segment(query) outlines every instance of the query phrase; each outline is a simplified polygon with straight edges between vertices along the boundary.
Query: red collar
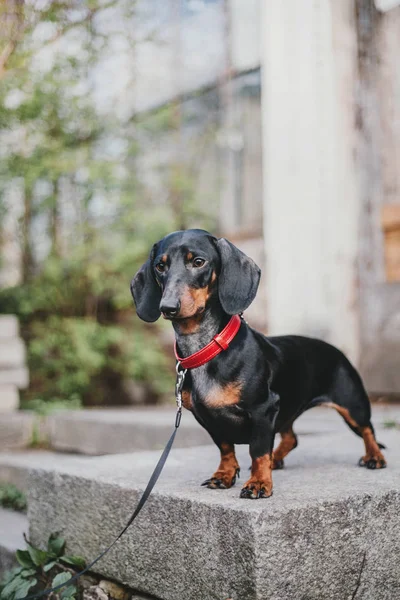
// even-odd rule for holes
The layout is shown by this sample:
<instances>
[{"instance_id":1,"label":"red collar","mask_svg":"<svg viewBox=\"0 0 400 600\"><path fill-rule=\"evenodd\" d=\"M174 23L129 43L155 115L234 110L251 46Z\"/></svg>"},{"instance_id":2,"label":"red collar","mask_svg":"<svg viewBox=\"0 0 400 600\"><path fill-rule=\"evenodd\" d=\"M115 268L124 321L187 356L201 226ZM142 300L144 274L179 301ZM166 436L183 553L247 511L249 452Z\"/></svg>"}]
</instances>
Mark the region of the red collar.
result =
<instances>
[{"instance_id":1,"label":"red collar","mask_svg":"<svg viewBox=\"0 0 400 600\"><path fill-rule=\"evenodd\" d=\"M178 360L183 369L192 369L203 365L208 362L224 350L227 349L239 330L242 320L239 315L234 315L223 330L212 339L207 345L197 352L185 358L178 357L176 343L175 341L175 355L177 362Z\"/></svg>"}]
</instances>

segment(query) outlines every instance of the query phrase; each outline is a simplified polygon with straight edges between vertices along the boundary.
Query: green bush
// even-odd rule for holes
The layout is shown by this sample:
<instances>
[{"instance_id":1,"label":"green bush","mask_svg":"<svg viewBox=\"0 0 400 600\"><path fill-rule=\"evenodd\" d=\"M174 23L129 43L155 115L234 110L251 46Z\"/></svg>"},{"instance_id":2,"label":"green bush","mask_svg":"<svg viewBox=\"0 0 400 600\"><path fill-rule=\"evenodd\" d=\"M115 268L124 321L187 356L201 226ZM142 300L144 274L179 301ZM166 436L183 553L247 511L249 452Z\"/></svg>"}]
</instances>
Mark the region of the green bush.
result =
<instances>
[{"instance_id":1,"label":"green bush","mask_svg":"<svg viewBox=\"0 0 400 600\"><path fill-rule=\"evenodd\" d=\"M156 338L142 331L140 326L136 332L132 325L133 318L129 319L130 327L123 327L115 325L104 325L88 318L50 316L45 321L33 321L29 329L31 339L28 349L28 361L32 376L32 394L46 400L57 399L80 399L84 402L92 404L112 403L112 398L105 397L108 393L121 398L123 380L134 379L148 386L149 392L159 395L168 387L172 388L172 381L167 362Z\"/></svg>"},{"instance_id":2,"label":"green bush","mask_svg":"<svg viewBox=\"0 0 400 600\"><path fill-rule=\"evenodd\" d=\"M91 256L83 260L80 249L67 260L51 256L33 279L24 285L0 290L0 313L16 313L21 320L23 336L27 344L30 387L22 395L24 409L30 406L28 401L61 403L70 402L71 407L77 407L80 403L94 405L127 403L128 399L125 382L133 379L143 387L147 401L155 402L168 391L173 392L173 361L167 359L160 344L158 326L147 326L136 317L129 286L131 276L146 257L145 242L140 242L113 254L94 245Z\"/></svg>"},{"instance_id":3,"label":"green bush","mask_svg":"<svg viewBox=\"0 0 400 600\"><path fill-rule=\"evenodd\" d=\"M26 511L27 505L26 498L25 494L14 485L7 483L0 483L0 506L6 508L10 508L17 511L22 512Z\"/></svg>"}]
</instances>

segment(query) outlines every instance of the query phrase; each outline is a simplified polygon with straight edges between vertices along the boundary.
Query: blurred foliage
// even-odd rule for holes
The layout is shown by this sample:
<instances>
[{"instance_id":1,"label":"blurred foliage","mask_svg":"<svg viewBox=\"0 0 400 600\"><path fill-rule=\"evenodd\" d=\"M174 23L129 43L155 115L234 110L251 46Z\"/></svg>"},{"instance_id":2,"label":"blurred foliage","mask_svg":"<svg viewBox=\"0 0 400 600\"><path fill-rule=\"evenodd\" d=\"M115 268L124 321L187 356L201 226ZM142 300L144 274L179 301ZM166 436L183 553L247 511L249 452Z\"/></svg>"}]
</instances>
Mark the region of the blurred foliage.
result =
<instances>
[{"instance_id":1,"label":"blurred foliage","mask_svg":"<svg viewBox=\"0 0 400 600\"><path fill-rule=\"evenodd\" d=\"M132 272L145 258L144 254L137 262L125 269L119 261L113 270L110 260L103 277L100 264L50 258L35 278L23 285L0 291L0 312L17 314L21 320L23 333L28 345L28 362L31 374L31 386L23 395L24 400L33 399L64 401L69 400L73 409L80 400L87 404L119 403L128 401L124 387L125 380L134 379L146 388L149 396L159 397L173 386L172 366L160 348L159 341L152 328L147 328L134 314L129 289L129 283ZM135 260L135 255L131 252L130 258Z\"/></svg>"},{"instance_id":2,"label":"blurred foliage","mask_svg":"<svg viewBox=\"0 0 400 600\"><path fill-rule=\"evenodd\" d=\"M70 396L68 400L57 399L56 397L52 397L52 399L48 401L43 400L40 398L35 398L31 400L22 402L21 407L23 409L35 413L40 417L44 417L63 410L78 410L82 408L82 403L78 395L74 393ZM48 442L39 438L39 431L34 431L33 438L30 445L33 446L39 446Z\"/></svg>"},{"instance_id":3,"label":"blurred foliage","mask_svg":"<svg viewBox=\"0 0 400 600\"><path fill-rule=\"evenodd\" d=\"M170 231L191 225L211 227L213 222L196 197L194 182L199 156L207 151L206 143L193 154L192 164L170 161L164 164L164 184L151 187L138 176L143 135L154 139L179 129L181 122L179 107L174 103L139 120L135 117L124 121L114 113L100 114L93 89L93 71L101 55L109 57L117 37L119 45L124 35L127 48L132 45L130 21L135 12L135 3L130 0L92 0L83 4L78 0L65 2L5 0L0 11L0 214L14 214L16 201L21 206L17 215L18 246L22 265L22 283L0 291L0 312L17 314L21 320L23 335L27 343L31 384L22 397L24 406L46 413L43 403L52 401L54 406L130 402L129 382L135 380L137 396L153 402L173 390L173 361L166 359L159 337L160 327L146 325L135 316L129 286L132 276L146 259L153 243ZM113 25L108 36L96 19L102 12ZM116 8L120 11L118 19L111 11ZM208 130L205 139L209 140L213 132ZM160 188L165 196L159 198Z\"/></svg>"},{"instance_id":4,"label":"blurred foliage","mask_svg":"<svg viewBox=\"0 0 400 600\"><path fill-rule=\"evenodd\" d=\"M16 511L22 512L26 511L27 503L25 494L14 485L9 483L0 483L0 506L7 508L12 509Z\"/></svg>"},{"instance_id":5,"label":"blurred foliage","mask_svg":"<svg viewBox=\"0 0 400 600\"><path fill-rule=\"evenodd\" d=\"M387 429L400 429L400 422L395 420L396 419L389 419L385 421L384 422L383 426Z\"/></svg>"}]
</instances>

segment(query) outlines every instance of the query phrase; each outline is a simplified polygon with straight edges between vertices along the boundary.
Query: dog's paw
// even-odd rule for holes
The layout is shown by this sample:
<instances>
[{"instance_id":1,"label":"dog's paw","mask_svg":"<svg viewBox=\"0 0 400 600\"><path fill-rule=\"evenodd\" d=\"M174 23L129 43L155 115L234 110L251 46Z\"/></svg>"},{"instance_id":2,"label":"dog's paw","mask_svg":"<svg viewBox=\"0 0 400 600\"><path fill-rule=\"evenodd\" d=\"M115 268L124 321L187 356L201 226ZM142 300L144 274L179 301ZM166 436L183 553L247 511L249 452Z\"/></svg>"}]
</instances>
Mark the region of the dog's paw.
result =
<instances>
[{"instance_id":1,"label":"dog's paw","mask_svg":"<svg viewBox=\"0 0 400 600\"><path fill-rule=\"evenodd\" d=\"M358 463L359 467L366 467L366 468L371 470L380 469L386 468L387 464L384 458L382 457L371 457L363 456L365 457L361 457Z\"/></svg>"},{"instance_id":2,"label":"dog's paw","mask_svg":"<svg viewBox=\"0 0 400 600\"><path fill-rule=\"evenodd\" d=\"M221 471L217 471L213 476L202 483L201 485L207 487L211 489L227 489L231 487L236 483L236 479L240 477L240 470L241 469L237 468L234 474L230 473L226 473Z\"/></svg>"},{"instance_id":3,"label":"dog's paw","mask_svg":"<svg viewBox=\"0 0 400 600\"><path fill-rule=\"evenodd\" d=\"M250 479L244 486L241 491L240 496L241 498L252 499L267 498L272 496L272 483L270 482L255 481Z\"/></svg>"},{"instance_id":4,"label":"dog's paw","mask_svg":"<svg viewBox=\"0 0 400 600\"><path fill-rule=\"evenodd\" d=\"M278 459L273 459L271 464L271 468L274 470L279 470L284 468L284 461L283 459L277 460Z\"/></svg>"}]
</instances>

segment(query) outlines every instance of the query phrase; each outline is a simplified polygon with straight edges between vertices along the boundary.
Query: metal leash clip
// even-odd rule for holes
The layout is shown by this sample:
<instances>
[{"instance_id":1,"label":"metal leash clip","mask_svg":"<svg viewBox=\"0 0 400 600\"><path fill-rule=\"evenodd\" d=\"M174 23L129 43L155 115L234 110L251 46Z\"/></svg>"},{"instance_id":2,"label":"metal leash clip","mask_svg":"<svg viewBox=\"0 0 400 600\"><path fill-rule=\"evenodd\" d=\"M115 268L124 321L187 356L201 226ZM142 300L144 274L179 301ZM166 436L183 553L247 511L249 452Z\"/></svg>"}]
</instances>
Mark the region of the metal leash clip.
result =
<instances>
[{"instance_id":1,"label":"metal leash clip","mask_svg":"<svg viewBox=\"0 0 400 600\"><path fill-rule=\"evenodd\" d=\"M180 424L182 412L182 392L185 376L187 372L187 369L180 370L181 364L178 360L176 367L176 371L177 377L175 389L175 393L177 408L177 412L176 416L175 427L178 428Z\"/></svg>"}]
</instances>

